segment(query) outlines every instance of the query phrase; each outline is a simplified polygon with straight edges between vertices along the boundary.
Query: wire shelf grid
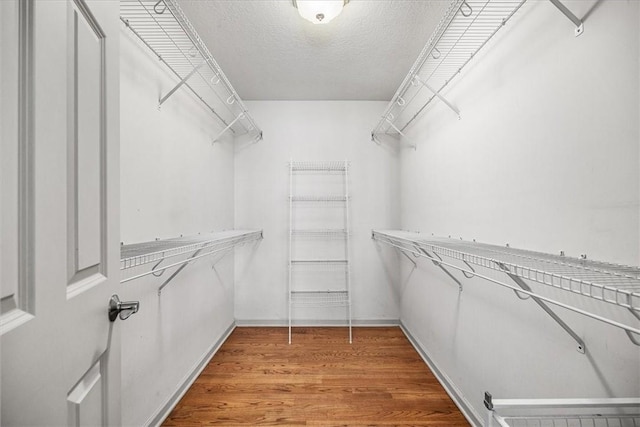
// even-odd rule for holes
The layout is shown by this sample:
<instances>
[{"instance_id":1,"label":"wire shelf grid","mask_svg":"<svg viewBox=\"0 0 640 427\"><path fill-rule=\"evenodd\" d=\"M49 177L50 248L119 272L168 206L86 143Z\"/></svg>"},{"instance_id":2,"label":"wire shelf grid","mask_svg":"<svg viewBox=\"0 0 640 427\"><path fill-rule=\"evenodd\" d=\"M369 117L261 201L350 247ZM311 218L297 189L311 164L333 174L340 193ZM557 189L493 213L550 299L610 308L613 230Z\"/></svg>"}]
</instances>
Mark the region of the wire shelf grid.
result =
<instances>
[{"instance_id":1,"label":"wire shelf grid","mask_svg":"<svg viewBox=\"0 0 640 427\"><path fill-rule=\"evenodd\" d=\"M295 196L290 196L291 201L297 203L343 203L347 201L348 197L344 196L334 195L322 195L318 196L314 195L299 195Z\"/></svg>"},{"instance_id":2,"label":"wire shelf grid","mask_svg":"<svg viewBox=\"0 0 640 427\"><path fill-rule=\"evenodd\" d=\"M202 235L183 237L146 242L121 246L121 252L120 269L124 270L151 263L156 263L165 259L195 252L199 250L204 250L208 251L226 247L232 247L249 242L257 240L262 238L262 230L230 230Z\"/></svg>"},{"instance_id":3,"label":"wire shelf grid","mask_svg":"<svg viewBox=\"0 0 640 427\"><path fill-rule=\"evenodd\" d=\"M223 125L237 135L252 133L260 136L261 132L245 105L178 4L175 0L120 0L120 19L176 76L180 83L161 100L160 104L182 85L186 86L220 121Z\"/></svg>"},{"instance_id":4,"label":"wire shelf grid","mask_svg":"<svg viewBox=\"0 0 640 427\"><path fill-rule=\"evenodd\" d=\"M312 172L316 173L323 172L331 172L344 173L348 166L348 162L342 161L290 161L290 167L292 172Z\"/></svg>"},{"instance_id":5,"label":"wire shelf grid","mask_svg":"<svg viewBox=\"0 0 640 427\"><path fill-rule=\"evenodd\" d=\"M530 297L539 305L564 329L578 342L578 351L584 352L584 343L573 330L544 304L549 303L624 330L631 342L640 347L640 327L637 323L640 319L640 279L636 278L637 267L633 267L559 256L452 239L429 237L416 233L394 230L372 231L372 239L395 248L406 254L410 253L417 257L425 257L444 270L454 281L461 283L446 270L445 266L461 271L468 278L478 277L516 292L521 299ZM620 321L613 312L598 309L593 306L560 301L548 293L551 288L612 304L628 311L635 319ZM518 286L499 280L473 268L471 264L507 274ZM546 289L532 290L522 279L528 280L546 285ZM463 262L466 266L453 263L449 258ZM602 266L608 266L611 270L605 270Z\"/></svg>"},{"instance_id":6,"label":"wire shelf grid","mask_svg":"<svg viewBox=\"0 0 640 427\"><path fill-rule=\"evenodd\" d=\"M291 304L295 306L318 307L326 307L347 306L350 304L348 292L343 290L333 291L329 290L327 291L291 291Z\"/></svg>"},{"instance_id":7,"label":"wire shelf grid","mask_svg":"<svg viewBox=\"0 0 640 427\"><path fill-rule=\"evenodd\" d=\"M308 238L346 238L348 232L344 229L292 229L291 233L293 237Z\"/></svg>"},{"instance_id":8,"label":"wire shelf grid","mask_svg":"<svg viewBox=\"0 0 640 427\"><path fill-rule=\"evenodd\" d=\"M422 247L437 254L497 271L505 271L525 279L613 304L629 309L640 312L640 268L541 253L530 251L452 239L426 237L420 234L397 231L373 231L378 239L392 241L410 247Z\"/></svg>"},{"instance_id":9,"label":"wire shelf grid","mask_svg":"<svg viewBox=\"0 0 640 427\"><path fill-rule=\"evenodd\" d=\"M422 112L434 99L441 96L440 92L447 86L519 9L526 0L454 0L444 15L435 31L419 55L409 72L389 103L377 125L372 134L401 134ZM404 123L398 123L403 117ZM423 91L429 91L426 96Z\"/></svg>"}]
</instances>

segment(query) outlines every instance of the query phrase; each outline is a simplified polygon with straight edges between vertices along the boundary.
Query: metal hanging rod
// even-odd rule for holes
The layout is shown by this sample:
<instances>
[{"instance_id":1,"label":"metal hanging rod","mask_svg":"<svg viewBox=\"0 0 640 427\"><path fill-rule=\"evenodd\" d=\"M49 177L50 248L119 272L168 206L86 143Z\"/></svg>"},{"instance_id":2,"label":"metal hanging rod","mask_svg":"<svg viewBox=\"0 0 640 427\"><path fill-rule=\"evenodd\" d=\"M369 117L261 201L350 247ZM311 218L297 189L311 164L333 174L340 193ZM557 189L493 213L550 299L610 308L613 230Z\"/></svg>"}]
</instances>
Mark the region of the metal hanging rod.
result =
<instances>
[{"instance_id":1,"label":"metal hanging rod","mask_svg":"<svg viewBox=\"0 0 640 427\"><path fill-rule=\"evenodd\" d=\"M432 237L415 233L393 230L379 231L375 230L371 233L373 239L412 254L434 260L416 249L421 248L441 256L461 261L467 266L473 264L493 270L508 273L509 277L528 280L607 303L629 310L640 320L640 268L573 258L459 240ZM443 260L438 263L461 271L467 275L481 278L530 297L538 303L542 301L554 305L561 307L625 330L632 343L638 345L640 341L634 336L640 336L640 325L633 326L594 312L591 308L583 309L554 299L539 292L535 292L522 286L516 281L517 287L480 273L476 270L458 265ZM584 352L584 343L563 323L558 323L579 343L578 351Z\"/></svg>"},{"instance_id":2,"label":"metal hanging rod","mask_svg":"<svg viewBox=\"0 0 640 427\"><path fill-rule=\"evenodd\" d=\"M176 86L159 99L159 106L163 104L181 87L187 87L204 104L225 127L225 131L230 131L235 135L254 134L261 138L262 132L248 112L246 107L178 4L176 0L120 0L120 19L176 76L179 80Z\"/></svg>"},{"instance_id":3,"label":"metal hanging rod","mask_svg":"<svg viewBox=\"0 0 640 427\"><path fill-rule=\"evenodd\" d=\"M460 117L460 111L443 96L442 92L447 86L523 5L526 0L453 0L437 27L387 106L379 121L372 132L372 140L379 144L378 135L405 136L405 129L436 99L441 100ZM583 23L559 0L550 0L562 13L576 25L576 36L583 32ZM427 89L429 94L424 93L422 89Z\"/></svg>"}]
</instances>

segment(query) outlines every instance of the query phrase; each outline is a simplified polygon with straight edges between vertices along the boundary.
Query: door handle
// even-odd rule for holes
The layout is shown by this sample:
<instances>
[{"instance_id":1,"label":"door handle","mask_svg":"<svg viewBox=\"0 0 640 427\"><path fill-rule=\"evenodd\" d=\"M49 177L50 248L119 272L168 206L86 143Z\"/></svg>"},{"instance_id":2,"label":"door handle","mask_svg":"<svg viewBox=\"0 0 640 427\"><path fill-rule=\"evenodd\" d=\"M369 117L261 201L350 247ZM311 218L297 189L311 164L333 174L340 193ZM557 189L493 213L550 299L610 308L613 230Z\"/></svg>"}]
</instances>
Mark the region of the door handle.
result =
<instances>
[{"instance_id":1,"label":"door handle","mask_svg":"<svg viewBox=\"0 0 640 427\"><path fill-rule=\"evenodd\" d=\"M117 295L113 295L109 301L108 312L109 319L112 323L119 316L121 320L125 320L133 314L138 312L139 308L139 302L135 301L121 302Z\"/></svg>"}]
</instances>

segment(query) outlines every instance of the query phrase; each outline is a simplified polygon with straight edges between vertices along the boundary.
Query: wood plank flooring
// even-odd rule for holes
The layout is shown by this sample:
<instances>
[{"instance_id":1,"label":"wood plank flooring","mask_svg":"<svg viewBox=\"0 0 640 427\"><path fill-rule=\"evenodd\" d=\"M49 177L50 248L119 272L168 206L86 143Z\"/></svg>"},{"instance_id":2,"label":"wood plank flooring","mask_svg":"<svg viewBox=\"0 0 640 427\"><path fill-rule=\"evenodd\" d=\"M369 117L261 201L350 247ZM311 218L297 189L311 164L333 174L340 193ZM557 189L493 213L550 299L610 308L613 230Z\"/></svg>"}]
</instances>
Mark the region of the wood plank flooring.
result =
<instances>
[{"instance_id":1,"label":"wood plank flooring","mask_svg":"<svg viewBox=\"0 0 640 427\"><path fill-rule=\"evenodd\" d=\"M190 389L165 421L163 426L244 425L296 425L334 426L383 425L470 426L398 327L380 328L353 328L353 344L348 344L347 328L294 328L292 345L287 344L287 328L256 328L240 327L235 329Z\"/></svg>"}]
</instances>

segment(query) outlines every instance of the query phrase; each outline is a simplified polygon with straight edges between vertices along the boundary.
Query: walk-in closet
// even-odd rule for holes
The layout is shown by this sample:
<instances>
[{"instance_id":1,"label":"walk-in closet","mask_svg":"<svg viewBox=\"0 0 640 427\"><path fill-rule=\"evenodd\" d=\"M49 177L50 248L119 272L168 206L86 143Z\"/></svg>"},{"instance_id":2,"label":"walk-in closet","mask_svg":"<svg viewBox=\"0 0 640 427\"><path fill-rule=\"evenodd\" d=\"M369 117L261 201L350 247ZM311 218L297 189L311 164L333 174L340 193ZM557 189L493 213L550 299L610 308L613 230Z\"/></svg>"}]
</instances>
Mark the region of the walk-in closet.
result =
<instances>
[{"instance_id":1,"label":"walk-in closet","mask_svg":"<svg viewBox=\"0 0 640 427\"><path fill-rule=\"evenodd\" d=\"M0 426L101 426L306 425L327 426L640 427L640 1L625 0L1 0L0 17Z\"/></svg>"}]
</instances>

